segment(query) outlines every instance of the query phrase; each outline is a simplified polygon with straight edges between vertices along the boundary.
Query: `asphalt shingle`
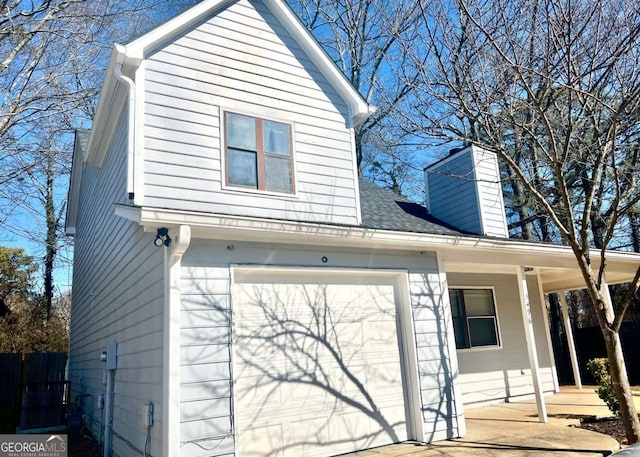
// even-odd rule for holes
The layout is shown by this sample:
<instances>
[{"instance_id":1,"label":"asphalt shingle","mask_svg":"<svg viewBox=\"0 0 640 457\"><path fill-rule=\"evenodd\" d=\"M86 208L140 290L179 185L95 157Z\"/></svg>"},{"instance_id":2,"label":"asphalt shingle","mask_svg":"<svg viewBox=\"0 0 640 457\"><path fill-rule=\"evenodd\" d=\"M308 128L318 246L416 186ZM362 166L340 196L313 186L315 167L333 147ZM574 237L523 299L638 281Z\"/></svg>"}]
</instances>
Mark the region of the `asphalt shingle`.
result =
<instances>
[{"instance_id":1,"label":"asphalt shingle","mask_svg":"<svg viewBox=\"0 0 640 457\"><path fill-rule=\"evenodd\" d=\"M468 235L468 233L454 227L430 215L425 207L367 181L361 178L360 183L360 192L362 219L362 227L367 228L397 231L447 235Z\"/></svg>"}]
</instances>

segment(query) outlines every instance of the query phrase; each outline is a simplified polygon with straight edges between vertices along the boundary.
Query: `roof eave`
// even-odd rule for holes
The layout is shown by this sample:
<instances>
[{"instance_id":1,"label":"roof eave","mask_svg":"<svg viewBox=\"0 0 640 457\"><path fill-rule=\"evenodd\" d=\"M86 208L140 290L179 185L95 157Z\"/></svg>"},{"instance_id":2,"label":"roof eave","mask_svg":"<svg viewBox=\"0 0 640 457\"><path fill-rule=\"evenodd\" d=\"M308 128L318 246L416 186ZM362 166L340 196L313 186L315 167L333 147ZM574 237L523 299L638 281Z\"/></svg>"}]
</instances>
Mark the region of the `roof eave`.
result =
<instances>
[{"instance_id":1,"label":"roof eave","mask_svg":"<svg viewBox=\"0 0 640 457\"><path fill-rule=\"evenodd\" d=\"M225 215L123 205L115 205L115 214L137 223L144 227L146 231L154 231L161 226L174 227L181 225L191 225L193 238L249 240L259 239L266 242L274 242L300 244L310 243L337 246L368 247L411 250L426 250L458 252L450 256L445 255L445 261L458 262L463 261L474 262L476 257L469 257L466 252L477 252L477 263L487 262L485 253L489 251L496 253L498 258L505 255L526 255L528 260L512 265L533 266L545 266L561 268L577 268L575 257L571 249L567 246L545 244L533 242L468 235L452 235L406 232L349 226ZM608 260L636 266L640 260L640 254L616 251L607 251ZM593 250L594 260L601 251Z\"/></svg>"},{"instance_id":2,"label":"roof eave","mask_svg":"<svg viewBox=\"0 0 640 457\"><path fill-rule=\"evenodd\" d=\"M101 166L106 156L109 131L101 126L106 125L110 118L118 113L115 111L119 111L118 102L123 102L125 96L125 92L118 92L118 82L114 75L114 70L117 65L123 65L126 60L125 46L115 44L112 50L110 58L108 63L95 114L93 119L91 132L87 144L84 156L84 162L97 166Z\"/></svg>"},{"instance_id":3,"label":"roof eave","mask_svg":"<svg viewBox=\"0 0 640 457\"><path fill-rule=\"evenodd\" d=\"M285 1L272 1L264 3L287 29L294 38L311 57L325 77L347 104L350 110L351 121L354 126L360 125L375 111L375 107L371 106L355 88L349 80L330 57L311 33L302 23Z\"/></svg>"},{"instance_id":4,"label":"roof eave","mask_svg":"<svg viewBox=\"0 0 640 457\"><path fill-rule=\"evenodd\" d=\"M74 139L74 143L72 157L72 166L68 191L67 196L67 205L65 219L65 233L70 236L75 235L80 187L82 178L84 154L86 150L86 144L83 149L81 137L76 130L76 135ZM86 132L83 128L78 130Z\"/></svg>"},{"instance_id":5,"label":"roof eave","mask_svg":"<svg viewBox=\"0 0 640 457\"><path fill-rule=\"evenodd\" d=\"M92 126L103 126L115 115L126 96L125 91L118 91L118 82L113 73L116 66L120 65L135 70L150 53L179 34L205 20L216 12L226 7L233 0L205 0L125 46L115 45L111 53ZM375 107L369 105L335 64L309 31L304 27L295 14L283 0L264 2L312 59L329 82L343 99L348 107L352 126L359 126L375 111ZM85 162L98 166L105 160L110 132L102 128L92 128L85 154Z\"/></svg>"}]
</instances>

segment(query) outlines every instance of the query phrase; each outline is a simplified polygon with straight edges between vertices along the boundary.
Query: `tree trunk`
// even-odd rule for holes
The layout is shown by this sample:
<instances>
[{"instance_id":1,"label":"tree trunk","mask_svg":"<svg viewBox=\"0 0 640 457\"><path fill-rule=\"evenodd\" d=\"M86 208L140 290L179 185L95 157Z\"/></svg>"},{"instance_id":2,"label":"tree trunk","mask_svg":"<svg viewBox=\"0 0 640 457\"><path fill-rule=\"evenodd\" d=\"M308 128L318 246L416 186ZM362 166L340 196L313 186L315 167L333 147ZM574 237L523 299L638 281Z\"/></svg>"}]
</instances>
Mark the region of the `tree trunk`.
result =
<instances>
[{"instance_id":1,"label":"tree trunk","mask_svg":"<svg viewBox=\"0 0 640 457\"><path fill-rule=\"evenodd\" d=\"M630 222L631 234L631 239L634 252L640 252L640 231L639 218L638 214L633 210L628 216Z\"/></svg>"},{"instance_id":2,"label":"tree trunk","mask_svg":"<svg viewBox=\"0 0 640 457\"><path fill-rule=\"evenodd\" d=\"M613 387L620 406L620 414L628 444L633 444L640 441L640 421L636 410L632 393L629 382L620 340L619 332L613 331L606 327L602 328L609 364Z\"/></svg>"},{"instance_id":3,"label":"tree trunk","mask_svg":"<svg viewBox=\"0 0 640 457\"><path fill-rule=\"evenodd\" d=\"M46 303L47 319L50 319L53 297L53 276L54 262L57 251L57 220L55 210L53 189L54 185L54 169L55 165L50 153L46 172L46 194L45 207L47 227L44 268L44 288Z\"/></svg>"},{"instance_id":4,"label":"tree trunk","mask_svg":"<svg viewBox=\"0 0 640 457\"><path fill-rule=\"evenodd\" d=\"M356 159L358 174L359 178L363 177L362 163L363 159L362 128L363 127L359 127L354 129L355 135L355 142L354 140L355 145Z\"/></svg>"}]
</instances>

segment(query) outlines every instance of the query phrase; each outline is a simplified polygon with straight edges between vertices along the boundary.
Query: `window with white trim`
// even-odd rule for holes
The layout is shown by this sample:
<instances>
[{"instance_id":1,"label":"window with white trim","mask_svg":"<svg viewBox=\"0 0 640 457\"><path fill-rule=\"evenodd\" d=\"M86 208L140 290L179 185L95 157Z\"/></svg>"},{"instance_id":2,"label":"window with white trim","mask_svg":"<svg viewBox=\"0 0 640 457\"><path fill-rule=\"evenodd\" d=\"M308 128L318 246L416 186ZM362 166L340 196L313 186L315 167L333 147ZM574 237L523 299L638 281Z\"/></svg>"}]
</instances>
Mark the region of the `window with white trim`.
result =
<instances>
[{"instance_id":1,"label":"window with white trim","mask_svg":"<svg viewBox=\"0 0 640 457\"><path fill-rule=\"evenodd\" d=\"M500 345L494 297L492 289L449 289L449 293L452 311L452 315L456 345L456 349L464 349L478 347L496 346Z\"/></svg>"},{"instance_id":2,"label":"window with white trim","mask_svg":"<svg viewBox=\"0 0 640 457\"><path fill-rule=\"evenodd\" d=\"M225 118L226 185L275 192L294 193L292 130L290 124L250 116L227 112Z\"/></svg>"}]
</instances>

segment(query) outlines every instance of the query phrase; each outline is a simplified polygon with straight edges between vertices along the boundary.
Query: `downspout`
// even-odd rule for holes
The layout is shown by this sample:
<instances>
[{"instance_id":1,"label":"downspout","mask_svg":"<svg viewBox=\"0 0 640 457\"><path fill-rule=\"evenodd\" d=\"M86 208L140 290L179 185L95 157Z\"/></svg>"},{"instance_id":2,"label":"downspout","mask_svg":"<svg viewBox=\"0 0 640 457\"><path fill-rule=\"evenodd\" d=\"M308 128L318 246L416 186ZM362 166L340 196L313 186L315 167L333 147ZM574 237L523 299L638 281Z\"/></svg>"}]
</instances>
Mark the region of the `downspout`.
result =
<instances>
[{"instance_id":1,"label":"downspout","mask_svg":"<svg viewBox=\"0 0 640 457\"><path fill-rule=\"evenodd\" d=\"M107 382L104 409L105 407L104 415L105 419L104 424L104 436L103 457L111 457L113 426L113 415L115 375L117 366L117 343L113 342L108 345L105 352L102 353L101 358L102 361L106 362L107 376Z\"/></svg>"},{"instance_id":2,"label":"downspout","mask_svg":"<svg viewBox=\"0 0 640 457\"><path fill-rule=\"evenodd\" d=\"M180 455L180 316L181 294L181 269L182 257L190 245L191 239L191 229L189 225L182 225L178 227L178 232L174 242L170 247L164 248L164 317L163 392L163 436L162 457L168 457Z\"/></svg>"},{"instance_id":3,"label":"downspout","mask_svg":"<svg viewBox=\"0 0 640 457\"><path fill-rule=\"evenodd\" d=\"M103 457L111 457L112 434L113 426L113 406L114 380L115 370L111 369L108 369L107 374L107 380L105 402L105 417L104 434Z\"/></svg>"},{"instance_id":4,"label":"downspout","mask_svg":"<svg viewBox=\"0 0 640 457\"><path fill-rule=\"evenodd\" d=\"M128 133L127 156L127 192L129 200L134 200L134 156L135 134L135 117L136 97L135 95L136 89L134 81L123 73L123 65L125 57L125 48L120 45L116 45L117 54L116 63L114 67L114 76L120 81L126 83L129 89L128 106Z\"/></svg>"}]
</instances>

